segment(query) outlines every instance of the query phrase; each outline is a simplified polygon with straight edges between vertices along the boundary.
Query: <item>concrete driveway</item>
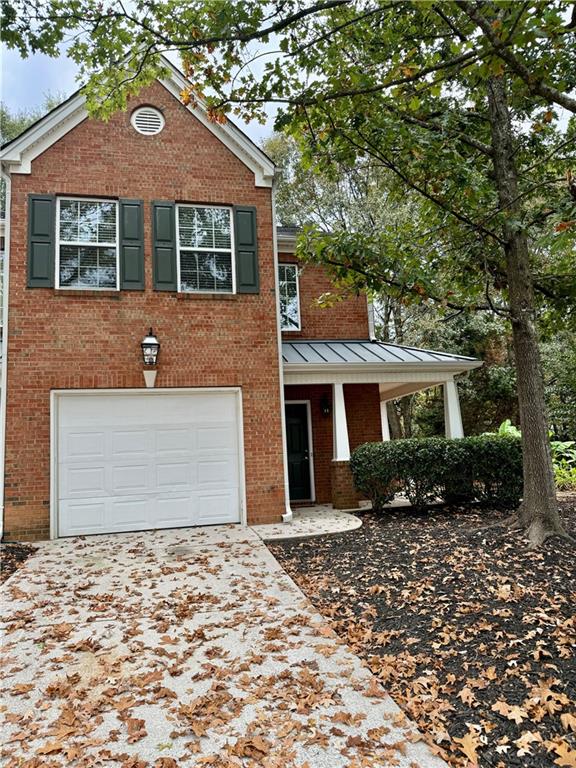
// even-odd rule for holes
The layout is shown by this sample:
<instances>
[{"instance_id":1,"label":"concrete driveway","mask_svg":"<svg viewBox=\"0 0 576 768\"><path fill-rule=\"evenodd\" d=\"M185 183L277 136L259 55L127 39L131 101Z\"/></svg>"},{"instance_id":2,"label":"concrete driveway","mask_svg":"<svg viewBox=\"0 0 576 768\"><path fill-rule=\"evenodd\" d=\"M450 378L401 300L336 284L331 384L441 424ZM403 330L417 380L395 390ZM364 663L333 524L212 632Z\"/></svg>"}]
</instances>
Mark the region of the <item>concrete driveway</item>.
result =
<instances>
[{"instance_id":1,"label":"concrete driveway","mask_svg":"<svg viewBox=\"0 0 576 768\"><path fill-rule=\"evenodd\" d=\"M338 640L252 530L236 526L219 527L69 539L46 543L5 585L2 603L3 632L2 756L5 766L121 766L125 768L173 768L181 766L292 768L354 768L388 766L439 768L446 764L431 754L416 731L359 660Z\"/></svg>"}]
</instances>

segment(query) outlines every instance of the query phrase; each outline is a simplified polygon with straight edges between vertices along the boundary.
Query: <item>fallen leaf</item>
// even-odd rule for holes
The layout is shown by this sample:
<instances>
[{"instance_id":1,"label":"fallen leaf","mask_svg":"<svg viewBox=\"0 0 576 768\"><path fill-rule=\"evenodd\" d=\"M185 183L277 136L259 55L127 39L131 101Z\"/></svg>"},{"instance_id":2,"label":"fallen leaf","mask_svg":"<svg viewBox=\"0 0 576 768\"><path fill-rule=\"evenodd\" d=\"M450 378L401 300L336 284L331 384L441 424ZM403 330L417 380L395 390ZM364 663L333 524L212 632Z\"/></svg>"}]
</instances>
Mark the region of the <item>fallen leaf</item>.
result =
<instances>
[{"instance_id":1,"label":"fallen leaf","mask_svg":"<svg viewBox=\"0 0 576 768\"><path fill-rule=\"evenodd\" d=\"M480 740L476 732L469 731L463 738L454 738L453 741L460 745L458 748L469 760L474 766L478 765L477 749L480 745Z\"/></svg>"}]
</instances>

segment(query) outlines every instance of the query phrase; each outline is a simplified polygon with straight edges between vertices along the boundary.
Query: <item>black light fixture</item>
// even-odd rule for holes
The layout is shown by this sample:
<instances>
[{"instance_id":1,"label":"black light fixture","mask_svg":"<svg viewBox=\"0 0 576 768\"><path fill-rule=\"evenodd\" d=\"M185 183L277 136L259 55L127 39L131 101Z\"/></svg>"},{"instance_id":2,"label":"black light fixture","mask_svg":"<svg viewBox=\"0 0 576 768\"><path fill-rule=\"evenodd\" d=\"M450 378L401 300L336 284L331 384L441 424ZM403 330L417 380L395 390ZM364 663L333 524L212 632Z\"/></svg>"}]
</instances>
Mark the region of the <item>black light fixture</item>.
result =
<instances>
[{"instance_id":1,"label":"black light fixture","mask_svg":"<svg viewBox=\"0 0 576 768\"><path fill-rule=\"evenodd\" d=\"M144 364L147 366L155 366L157 361L160 347L160 343L154 334L151 327L147 336L141 341L141 346Z\"/></svg>"},{"instance_id":2,"label":"black light fixture","mask_svg":"<svg viewBox=\"0 0 576 768\"><path fill-rule=\"evenodd\" d=\"M330 416L331 412L331 405L328 397L325 393L321 398L320 405L322 415L326 417Z\"/></svg>"}]
</instances>

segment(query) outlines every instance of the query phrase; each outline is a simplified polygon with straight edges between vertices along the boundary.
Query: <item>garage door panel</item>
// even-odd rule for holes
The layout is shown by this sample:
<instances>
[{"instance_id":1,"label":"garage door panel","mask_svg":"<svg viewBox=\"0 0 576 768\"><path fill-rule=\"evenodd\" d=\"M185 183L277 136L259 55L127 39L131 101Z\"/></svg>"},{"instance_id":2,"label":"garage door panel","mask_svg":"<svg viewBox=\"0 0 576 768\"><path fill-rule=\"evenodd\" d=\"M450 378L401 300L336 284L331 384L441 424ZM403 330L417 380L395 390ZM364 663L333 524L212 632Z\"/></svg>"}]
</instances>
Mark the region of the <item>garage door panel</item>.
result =
<instances>
[{"instance_id":1,"label":"garage door panel","mask_svg":"<svg viewBox=\"0 0 576 768\"><path fill-rule=\"evenodd\" d=\"M65 498L85 498L89 496L103 496L107 495L106 482L106 471L105 466L77 465L63 465L60 472L62 483L62 496Z\"/></svg>"},{"instance_id":2,"label":"garage door panel","mask_svg":"<svg viewBox=\"0 0 576 768\"><path fill-rule=\"evenodd\" d=\"M103 431L79 431L67 429L63 432L61 440L61 460L68 463L73 462L80 462L104 460L106 452L106 437Z\"/></svg>"},{"instance_id":3,"label":"garage door panel","mask_svg":"<svg viewBox=\"0 0 576 768\"><path fill-rule=\"evenodd\" d=\"M216 485L226 487L232 484L236 485L237 481L235 470L235 457L230 456L210 459L202 459L197 462L197 470L198 486Z\"/></svg>"},{"instance_id":4,"label":"garage door panel","mask_svg":"<svg viewBox=\"0 0 576 768\"><path fill-rule=\"evenodd\" d=\"M59 508L60 522L60 529L68 536L78 535L88 533L96 534L106 532L106 498L99 501L89 501L82 499L77 501L71 500L60 502Z\"/></svg>"},{"instance_id":5,"label":"garage door panel","mask_svg":"<svg viewBox=\"0 0 576 768\"><path fill-rule=\"evenodd\" d=\"M120 430L111 428L110 443L110 449L112 457L117 458L124 458L142 456L149 456L153 434L148 430L139 429L135 430Z\"/></svg>"},{"instance_id":6,"label":"garage door panel","mask_svg":"<svg viewBox=\"0 0 576 768\"><path fill-rule=\"evenodd\" d=\"M113 498L107 499L107 528L111 531L119 531L142 530L150 528L151 519L151 507L152 499L140 496L127 496L129 497Z\"/></svg>"},{"instance_id":7,"label":"garage door panel","mask_svg":"<svg viewBox=\"0 0 576 768\"><path fill-rule=\"evenodd\" d=\"M169 490L173 488L191 488L193 484L193 480L194 476L192 462L159 462L156 466L156 486L158 490L166 489Z\"/></svg>"},{"instance_id":8,"label":"garage door panel","mask_svg":"<svg viewBox=\"0 0 576 768\"><path fill-rule=\"evenodd\" d=\"M176 426L169 428L157 428L156 433L156 454L159 456L170 455L176 453L187 453L194 450L194 435L193 430L189 427L183 428L180 426Z\"/></svg>"},{"instance_id":9,"label":"garage door panel","mask_svg":"<svg viewBox=\"0 0 576 768\"><path fill-rule=\"evenodd\" d=\"M149 463L135 465L131 464L112 466L109 471L110 481L108 485L109 492L112 494L125 493L142 493L142 491L150 490L150 479L152 467Z\"/></svg>"},{"instance_id":10,"label":"garage door panel","mask_svg":"<svg viewBox=\"0 0 576 768\"><path fill-rule=\"evenodd\" d=\"M192 501L189 494L182 496L173 495L170 497L161 497L157 500L156 507L156 527L178 527L196 525Z\"/></svg>"},{"instance_id":11,"label":"garage door panel","mask_svg":"<svg viewBox=\"0 0 576 768\"><path fill-rule=\"evenodd\" d=\"M239 490L236 488L227 491L199 492L196 495L195 503L198 525L209 525L225 523L229 521L234 512L235 502Z\"/></svg>"},{"instance_id":12,"label":"garage door panel","mask_svg":"<svg viewBox=\"0 0 576 768\"><path fill-rule=\"evenodd\" d=\"M58 492L59 536L236 522L240 521L240 478L237 395L233 392L194 392L189 393L124 395L108 392L60 397L58 443L60 462L58 466Z\"/></svg>"},{"instance_id":13,"label":"garage door panel","mask_svg":"<svg viewBox=\"0 0 576 768\"><path fill-rule=\"evenodd\" d=\"M202 425L197 428L198 451L211 450L229 450L235 448L236 438L236 427L232 424L227 424L223 425Z\"/></svg>"}]
</instances>

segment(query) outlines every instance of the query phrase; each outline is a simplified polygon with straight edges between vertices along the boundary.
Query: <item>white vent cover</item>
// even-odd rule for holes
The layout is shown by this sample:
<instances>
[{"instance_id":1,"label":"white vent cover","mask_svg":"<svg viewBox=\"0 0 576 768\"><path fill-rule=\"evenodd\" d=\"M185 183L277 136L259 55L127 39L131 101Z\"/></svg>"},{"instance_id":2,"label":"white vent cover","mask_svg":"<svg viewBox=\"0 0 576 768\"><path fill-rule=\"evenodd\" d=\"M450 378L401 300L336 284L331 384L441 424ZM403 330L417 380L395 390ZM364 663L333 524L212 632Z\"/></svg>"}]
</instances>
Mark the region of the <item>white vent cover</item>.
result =
<instances>
[{"instance_id":1,"label":"white vent cover","mask_svg":"<svg viewBox=\"0 0 576 768\"><path fill-rule=\"evenodd\" d=\"M164 127L165 123L164 117L160 111L153 107L146 106L136 109L132 114L131 119L131 123L135 130L144 135L155 135L161 132Z\"/></svg>"}]
</instances>

